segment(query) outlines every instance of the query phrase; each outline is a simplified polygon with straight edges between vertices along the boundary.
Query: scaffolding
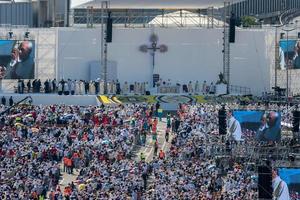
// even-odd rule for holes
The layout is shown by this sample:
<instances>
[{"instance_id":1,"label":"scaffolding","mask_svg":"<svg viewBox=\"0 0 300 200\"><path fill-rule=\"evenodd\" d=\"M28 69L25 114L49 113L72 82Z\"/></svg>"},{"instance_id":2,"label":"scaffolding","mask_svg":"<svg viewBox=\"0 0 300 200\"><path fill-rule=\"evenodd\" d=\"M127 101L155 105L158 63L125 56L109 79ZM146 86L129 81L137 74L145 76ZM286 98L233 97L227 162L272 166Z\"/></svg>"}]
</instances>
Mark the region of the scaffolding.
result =
<instances>
[{"instance_id":1,"label":"scaffolding","mask_svg":"<svg viewBox=\"0 0 300 200\"><path fill-rule=\"evenodd\" d=\"M223 74L227 84L227 94L231 93L230 92L230 51L229 34L230 30L229 29L229 24L227 23L229 16L230 18L231 11L230 2L225 1L224 3L224 7L223 20L224 20L223 27L224 28L223 33Z\"/></svg>"}]
</instances>

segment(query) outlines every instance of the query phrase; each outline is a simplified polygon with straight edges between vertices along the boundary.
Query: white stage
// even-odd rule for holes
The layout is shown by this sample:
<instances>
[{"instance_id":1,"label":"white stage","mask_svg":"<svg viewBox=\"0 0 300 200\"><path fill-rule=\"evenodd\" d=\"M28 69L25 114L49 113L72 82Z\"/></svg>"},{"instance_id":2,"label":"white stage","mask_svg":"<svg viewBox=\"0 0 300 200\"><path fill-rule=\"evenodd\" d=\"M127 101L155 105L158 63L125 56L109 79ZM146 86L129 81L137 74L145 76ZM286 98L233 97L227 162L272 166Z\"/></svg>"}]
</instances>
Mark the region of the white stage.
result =
<instances>
[{"instance_id":1,"label":"white stage","mask_svg":"<svg viewBox=\"0 0 300 200\"><path fill-rule=\"evenodd\" d=\"M153 70L151 52L144 53L140 51L141 45L151 46L149 39L154 32L158 37L158 41L157 45L167 45L168 51L164 53L156 52L154 74L159 74L163 81L170 79L172 85L177 83L181 84L188 84L189 81L199 81L200 85L206 80L208 84L218 81L218 74L223 71L223 56L222 52L223 46L222 33L223 29L191 28L130 28L114 27L113 32L113 42L108 44L108 76L118 80L122 84L126 81L130 84L137 82L151 82ZM90 29L72 28L55 28L51 29L29 29L32 39L36 41L36 78L42 80L55 78L58 80L63 79L90 80L101 75L100 69L101 41L101 29L97 28ZM250 88L253 95L260 95L266 91L271 91L271 69L274 68L274 30L266 29L237 29L236 38L236 43L231 44L231 79L230 84L237 86ZM11 81L3 80L3 90L6 91L17 84ZM13 30L16 35L22 35L25 30L19 29ZM7 34L7 29L0 29L0 33L3 35Z\"/></svg>"},{"instance_id":2,"label":"white stage","mask_svg":"<svg viewBox=\"0 0 300 200\"><path fill-rule=\"evenodd\" d=\"M94 106L100 105L100 103L97 99L97 95L72 95L64 96L66 95L48 94L42 94L44 93L36 94L18 94L14 93L12 94L7 93L3 94L0 94L0 100L3 96L5 97L7 101L6 103L8 104L8 99L12 96L15 103L23 99L28 96L31 96L33 101L32 104L35 105L55 105L53 104L62 105L62 104L69 105L78 105L83 106L96 105Z\"/></svg>"}]
</instances>

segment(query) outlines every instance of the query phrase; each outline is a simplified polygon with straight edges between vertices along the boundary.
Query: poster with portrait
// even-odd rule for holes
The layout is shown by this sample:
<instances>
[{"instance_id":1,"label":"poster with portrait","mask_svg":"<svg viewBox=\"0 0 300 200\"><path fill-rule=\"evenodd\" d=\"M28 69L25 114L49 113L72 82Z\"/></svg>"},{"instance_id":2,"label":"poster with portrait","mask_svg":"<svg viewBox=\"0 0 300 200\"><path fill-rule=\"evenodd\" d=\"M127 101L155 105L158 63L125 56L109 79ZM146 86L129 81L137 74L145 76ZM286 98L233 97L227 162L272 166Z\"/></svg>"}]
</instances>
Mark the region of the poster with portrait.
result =
<instances>
[{"instance_id":1,"label":"poster with portrait","mask_svg":"<svg viewBox=\"0 0 300 200\"><path fill-rule=\"evenodd\" d=\"M299 200L300 198L300 169L298 168L281 168L277 171L279 171L279 175L282 180L285 181L288 187L290 196L290 200Z\"/></svg>"},{"instance_id":2,"label":"poster with portrait","mask_svg":"<svg viewBox=\"0 0 300 200\"><path fill-rule=\"evenodd\" d=\"M294 69L300 69L300 40L292 39L287 40L283 39L279 41L279 55L280 69L286 69L286 65L288 64L289 68Z\"/></svg>"},{"instance_id":3,"label":"poster with portrait","mask_svg":"<svg viewBox=\"0 0 300 200\"><path fill-rule=\"evenodd\" d=\"M0 40L0 79L34 79L35 63L35 41L31 40L23 40L25 41L17 40Z\"/></svg>"},{"instance_id":4,"label":"poster with portrait","mask_svg":"<svg viewBox=\"0 0 300 200\"><path fill-rule=\"evenodd\" d=\"M240 123L242 131L242 137L246 139L251 139L255 138L258 141L262 141L266 142L271 141L279 141L281 138L281 115L279 112L271 111L265 111L237 110L233 112L233 114L236 120Z\"/></svg>"}]
</instances>

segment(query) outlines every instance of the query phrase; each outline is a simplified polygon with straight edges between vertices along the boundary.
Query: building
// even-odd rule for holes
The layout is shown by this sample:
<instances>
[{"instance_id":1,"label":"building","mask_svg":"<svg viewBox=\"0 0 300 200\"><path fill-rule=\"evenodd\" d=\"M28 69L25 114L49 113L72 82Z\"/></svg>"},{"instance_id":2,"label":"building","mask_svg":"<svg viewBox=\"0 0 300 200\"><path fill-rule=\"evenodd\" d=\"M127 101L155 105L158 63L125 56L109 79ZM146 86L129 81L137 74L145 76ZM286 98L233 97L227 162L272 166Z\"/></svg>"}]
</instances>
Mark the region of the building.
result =
<instances>
[{"instance_id":1,"label":"building","mask_svg":"<svg viewBox=\"0 0 300 200\"><path fill-rule=\"evenodd\" d=\"M14 26L37 27L44 27L65 26L69 26L70 1L71 0L24 0L6 1L0 0L0 25L5 26Z\"/></svg>"}]
</instances>

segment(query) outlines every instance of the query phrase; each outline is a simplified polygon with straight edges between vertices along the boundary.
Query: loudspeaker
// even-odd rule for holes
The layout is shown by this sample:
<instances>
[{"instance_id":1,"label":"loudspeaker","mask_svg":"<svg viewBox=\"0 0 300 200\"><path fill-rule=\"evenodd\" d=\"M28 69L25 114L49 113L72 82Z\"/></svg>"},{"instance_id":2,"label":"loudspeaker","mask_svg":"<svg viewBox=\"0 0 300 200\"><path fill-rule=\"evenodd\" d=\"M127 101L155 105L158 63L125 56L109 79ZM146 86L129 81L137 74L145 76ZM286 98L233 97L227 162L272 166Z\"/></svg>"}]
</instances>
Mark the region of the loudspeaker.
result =
<instances>
[{"instance_id":1,"label":"loudspeaker","mask_svg":"<svg viewBox=\"0 0 300 200\"><path fill-rule=\"evenodd\" d=\"M227 133L227 128L226 115L226 111L224 107L223 108L219 110L218 114L219 124L219 134L222 135L226 135Z\"/></svg>"},{"instance_id":2,"label":"loudspeaker","mask_svg":"<svg viewBox=\"0 0 300 200\"><path fill-rule=\"evenodd\" d=\"M272 171L271 167L267 166L258 166L258 198L261 199L268 199L272 200L273 196L272 181Z\"/></svg>"},{"instance_id":3,"label":"loudspeaker","mask_svg":"<svg viewBox=\"0 0 300 200\"><path fill-rule=\"evenodd\" d=\"M107 25L106 30L107 32L106 37L106 41L107 43L111 43L112 41L112 31L113 21L111 17L111 12L108 13Z\"/></svg>"},{"instance_id":4,"label":"loudspeaker","mask_svg":"<svg viewBox=\"0 0 300 200\"><path fill-rule=\"evenodd\" d=\"M293 111L293 130L292 128L293 133L298 133L299 131L300 114L300 111Z\"/></svg>"},{"instance_id":5,"label":"loudspeaker","mask_svg":"<svg viewBox=\"0 0 300 200\"><path fill-rule=\"evenodd\" d=\"M284 39L285 33L280 33L280 39Z\"/></svg>"},{"instance_id":6,"label":"loudspeaker","mask_svg":"<svg viewBox=\"0 0 300 200\"><path fill-rule=\"evenodd\" d=\"M235 43L235 35L236 29L235 31L236 27L236 19L234 14L232 14L230 18L230 25L229 38L229 42L231 43Z\"/></svg>"},{"instance_id":7,"label":"loudspeaker","mask_svg":"<svg viewBox=\"0 0 300 200\"><path fill-rule=\"evenodd\" d=\"M298 32L298 39L300 39L300 32Z\"/></svg>"}]
</instances>

